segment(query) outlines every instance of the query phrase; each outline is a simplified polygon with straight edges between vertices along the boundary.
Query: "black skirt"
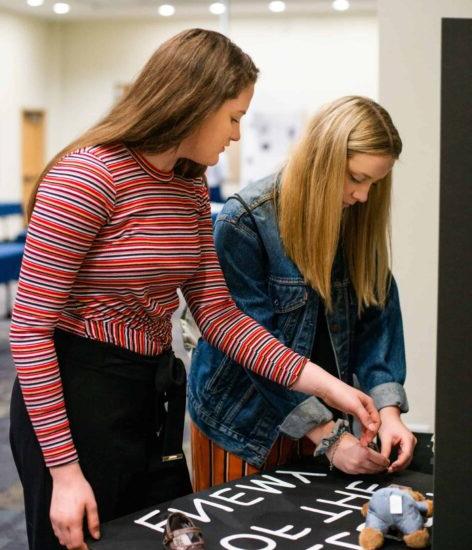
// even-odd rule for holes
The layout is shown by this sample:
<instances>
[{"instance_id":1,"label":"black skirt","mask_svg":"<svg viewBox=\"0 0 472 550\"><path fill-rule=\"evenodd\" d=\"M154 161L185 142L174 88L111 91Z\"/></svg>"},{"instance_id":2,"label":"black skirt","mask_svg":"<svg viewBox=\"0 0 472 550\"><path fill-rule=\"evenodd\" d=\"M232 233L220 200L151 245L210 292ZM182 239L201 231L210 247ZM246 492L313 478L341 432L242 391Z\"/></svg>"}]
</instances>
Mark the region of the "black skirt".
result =
<instances>
[{"instance_id":1,"label":"black skirt","mask_svg":"<svg viewBox=\"0 0 472 550\"><path fill-rule=\"evenodd\" d=\"M181 449L185 398L185 370L182 363L169 351L157 357L144 356L116 346L56 330L54 337L64 391L64 395L72 436L78 453L80 466L95 493L101 523L187 494L192 491L187 465ZM55 538L49 521L49 510L51 495L51 479L25 407L17 380L12 393L10 439L15 460L24 489L27 526L30 548L39 549L49 548Z\"/></svg>"}]
</instances>

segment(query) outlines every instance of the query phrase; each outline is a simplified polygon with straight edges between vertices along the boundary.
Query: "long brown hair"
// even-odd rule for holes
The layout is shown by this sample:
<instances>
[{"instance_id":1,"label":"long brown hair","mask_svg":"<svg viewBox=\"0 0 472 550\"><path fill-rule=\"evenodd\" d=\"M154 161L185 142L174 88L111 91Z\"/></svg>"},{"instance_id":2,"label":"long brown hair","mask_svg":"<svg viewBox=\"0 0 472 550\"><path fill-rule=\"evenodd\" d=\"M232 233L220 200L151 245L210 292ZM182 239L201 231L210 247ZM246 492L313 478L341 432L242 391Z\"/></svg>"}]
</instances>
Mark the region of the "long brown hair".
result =
<instances>
[{"instance_id":1,"label":"long brown hair","mask_svg":"<svg viewBox=\"0 0 472 550\"><path fill-rule=\"evenodd\" d=\"M248 86L256 81L258 70L249 56L225 36L217 32L203 29L190 29L180 33L165 42L156 50L128 90L104 118L59 152L48 164L38 179L28 207L28 216L31 216L39 184L53 165L70 152L83 147L121 142L143 153L160 153L178 146L210 113L218 109L226 100L235 98ZM185 177L197 177L204 174L206 167L189 160L181 159L174 168L176 172Z\"/></svg>"},{"instance_id":2,"label":"long brown hair","mask_svg":"<svg viewBox=\"0 0 472 550\"><path fill-rule=\"evenodd\" d=\"M305 133L292 154L282 174L279 198L279 226L282 240L287 253L300 270L306 280L322 297L328 309L332 309L331 290L331 276L334 259L341 240L350 278L357 296L359 313L366 306L375 305L383 307L387 297L390 278L390 227L391 173L370 189L368 202L342 210L342 199L348 159L356 153L387 155L397 159L401 153L402 142L388 112L371 99L357 96L347 96L326 105L312 118Z\"/></svg>"}]
</instances>

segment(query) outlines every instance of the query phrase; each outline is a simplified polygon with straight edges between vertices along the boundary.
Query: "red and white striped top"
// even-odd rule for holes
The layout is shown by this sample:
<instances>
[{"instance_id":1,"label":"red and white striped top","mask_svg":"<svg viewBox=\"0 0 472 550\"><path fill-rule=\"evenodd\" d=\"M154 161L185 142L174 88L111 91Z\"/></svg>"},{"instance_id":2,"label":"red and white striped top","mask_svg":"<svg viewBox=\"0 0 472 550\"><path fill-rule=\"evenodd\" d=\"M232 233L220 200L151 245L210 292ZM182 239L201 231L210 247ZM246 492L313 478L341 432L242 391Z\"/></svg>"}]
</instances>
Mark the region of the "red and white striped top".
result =
<instances>
[{"instance_id":1,"label":"red and white striped top","mask_svg":"<svg viewBox=\"0 0 472 550\"><path fill-rule=\"evenodd\" d=\"M36 205L29 226L11 329L11 347L26 405L48 467L69 463L78 459L69 428L53 337L55 327L90 338L117 345L142 354L155 355L171 347L171 317L179 302L176 290L180 288L205 339L248 368L283 385L290 385L295 381L307 360L281 344L253 320L237 309L227 290L214 248L208 194L202 178L193 180L159 171L137 153L120 145L87 147L66 156L47 174L39 188Z\"/></svg>"}]
</instances>

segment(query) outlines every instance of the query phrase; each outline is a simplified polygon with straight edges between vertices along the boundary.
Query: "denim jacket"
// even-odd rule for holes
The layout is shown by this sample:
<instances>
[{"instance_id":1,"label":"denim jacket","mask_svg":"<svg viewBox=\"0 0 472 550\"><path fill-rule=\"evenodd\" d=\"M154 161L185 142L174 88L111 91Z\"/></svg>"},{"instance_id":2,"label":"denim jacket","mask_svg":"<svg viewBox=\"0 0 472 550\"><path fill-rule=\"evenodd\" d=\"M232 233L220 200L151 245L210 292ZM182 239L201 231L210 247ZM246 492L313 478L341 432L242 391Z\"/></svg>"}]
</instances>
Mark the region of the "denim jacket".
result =
<instances>
[{"instance_id":1,"label":"denim jacket","mask_svg":"<svg viewBox=\"0 0 472 550\"><path fill-rule=\"evenodd\" d=\"M229 198L215 224L215 245L228 287L238 307L261 324L284 344L303 356L310 357L315 339L316 323L320 298L316 291L306 284L299 270L285 254L278 229L275 208L276 176L271 176L244 188L240 194L252 216L237 198ZM189 378L188 401L190 415L198 427L219 445L257 467L262 466L278 435L282 433L296 439L300 438L317 425L332 420L332 413L318 398L283 387L244 368L201 339L193 355ZM398 406L403 413L409 409L403 385L406 371L402 322L397 286L392 278L386 308L368 307L359 318L354 293L340 252L333 265L332 280L333 311L326 313L327 324L340 378L350 384L355 380L363 391L371 395L378 409L392 405Z\"/></svg>"}]
</instances>

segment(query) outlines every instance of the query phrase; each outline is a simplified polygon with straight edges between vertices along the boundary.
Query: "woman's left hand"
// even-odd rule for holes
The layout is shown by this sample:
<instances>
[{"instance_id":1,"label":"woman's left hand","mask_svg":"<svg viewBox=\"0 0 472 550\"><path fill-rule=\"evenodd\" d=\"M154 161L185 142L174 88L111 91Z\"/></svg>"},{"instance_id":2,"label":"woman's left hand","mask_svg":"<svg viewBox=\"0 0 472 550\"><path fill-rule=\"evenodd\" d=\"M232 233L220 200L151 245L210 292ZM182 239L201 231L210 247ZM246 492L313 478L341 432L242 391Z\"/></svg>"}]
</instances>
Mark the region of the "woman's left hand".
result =
<instances>
[{"instance_id":1,"label":"woman's left hand","mask_svg":"<svg viewBox=\"0 0 472 550\"><path fill-rule=\"evenodd\" d=\"M389 460L392 449L396 447L398 452L398 458L388 467L388 472L391 473L403 470L409 465L413 457L413 453L417 440L411 431L402 422L399 409L394 406L388 406L380 410L381 425L379 431L379 435L381 442L381 454Z\"/></svg>"}]
</instances>

